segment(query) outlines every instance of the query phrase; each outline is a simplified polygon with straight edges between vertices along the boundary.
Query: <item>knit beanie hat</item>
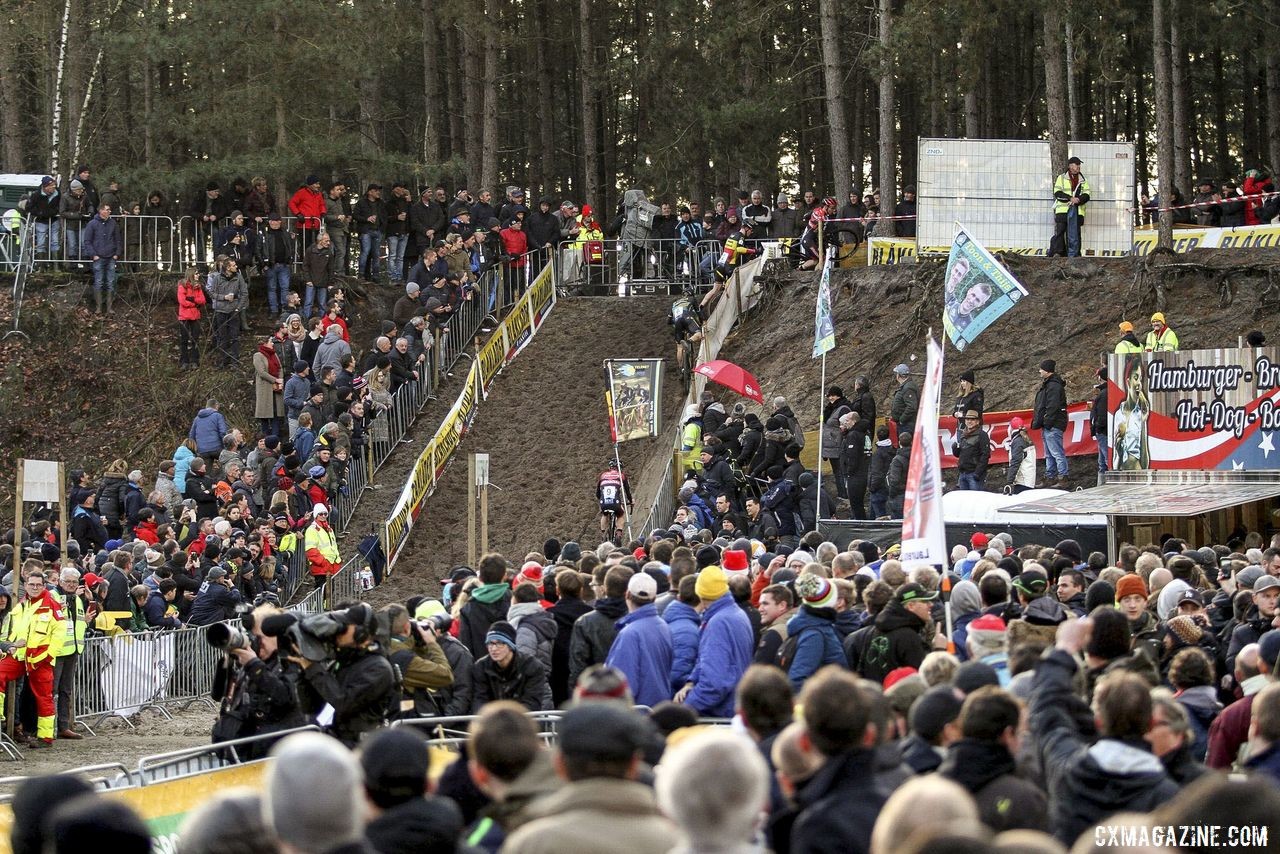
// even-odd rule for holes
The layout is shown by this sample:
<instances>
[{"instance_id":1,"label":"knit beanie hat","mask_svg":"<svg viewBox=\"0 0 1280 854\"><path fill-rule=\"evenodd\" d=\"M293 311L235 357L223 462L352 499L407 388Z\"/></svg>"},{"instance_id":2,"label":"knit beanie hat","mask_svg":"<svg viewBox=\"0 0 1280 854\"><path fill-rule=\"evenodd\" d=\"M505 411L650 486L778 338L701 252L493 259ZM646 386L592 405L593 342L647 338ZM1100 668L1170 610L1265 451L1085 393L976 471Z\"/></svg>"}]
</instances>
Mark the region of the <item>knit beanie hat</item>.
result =
<instances>
[{"instance_id":1,"label":"knit beanie hat","mask_svg":"<svg viewBox=\"0 0 1280 854\"><path fill-rule=\"evenodd\" d=\"M1103 606L1114 607L1117 598L1114 586L1107 581L1099 580L1089 585L1086 595L1086 613L1090 614L1098 607Z\"/></svg>"},{"instance_id":2,"label":"knit beanie hat","mask_svg":"<svg viewBox=\"0 0 1280 854\"><path fill-rule=\"evenodd\" d=\"M700 570L718 563L721 558L717 549L710 545L704 545L699 548L695 554L696 565Z\"/></svg>"},{"instance_id":3,"label":"knit beanie hat","mask_svg":"<svg viewBox=\"0 0 1280 854\"><path fill-rule=\"evenodd\" d=\"M1170 632L1183 644L1190 646L1198 644L1203 634L1201 627L1188 615L1180 615L1168 620L1167 625Z\"/></svg>"},{"instance_id":4,"label":"knit beanie hat","mask_svg":"<svg viewBox=\"0 0 1280 854\"><path fill-rule=\"evenodd\" d=\"M747 572L749 569L749 561L747 552L734 549L729 549L724 552L721 561L721 567L726 573L735 572Z\"/></svg>"},{"instance_id":5,"label":"knit beanie hat","mask_svg":"<svg viewBox=\"0 0 1280 854\"><path fill-rule=\"evenodd\" d=\"M989 614L980 617L970 622L967 631L967 638L971 643L977 657L999 653L1004 650L1006 641L1006 625L1004 620L998 616Z\"/></svg>"},{"instance_id":6,"label":"knit beanie hat","mask_svg":"<svg viewBox=\"0 0 1280 854\"><path fill-rule=\"evenodd\" d=\"M520 584L525 583L531 583L542 593L544 582L543 566L535 561L527 561L516 574L512 581L511 585L513 589Z\"/></svg>"},{"instance_id":7,"label":"knit beanie hat","mask_svg":"<svg viewBox=\"0 0 1280 854\"><path fill-rule=\"evenodd\" d=\"M929 689L914 703L909 713L909 723L911 730L925 740L931 743L938 739L946 725L956 720L960 713L962 702L957 696L954 688L949 685L940 685Z\"/></svg>"},{"instance_id":8,"label":"knit beanie hat","mask_svg":"<svg viewBox=\"0 0 1280 854\"><path fill-rule=\"evenodd\" d=\"M728 579L720 567L712 565L704 568L698 573L695 585L695 592L702 601L714 601L725 595L728 591Z\"/></svg>"},{"instance_id":9,"label":"knit beanie hat","mask_svg":"<svg viewBox=\"0 0 1280 854\"><path fill-rule=\"evenodd\" d=\"M837 598L837 591L833 584L827 579L811 573L803 573L797 579L795 584L796 592L801 604L812 609L825 608L834 608Z\"/></svg>"},{"instance_id":10,"label":"knit beanie hat","mask_svg":"<svg viewBox=\"0 0 1280 854\"><path fill-rule=\"evenodd\" d=\"M984 686L992 686L999 687L999 676L996 670L990 665L980 661L971 660L963 663L958 669L952 685L966 695Z\"/></svg>"},{"instance_id":11,"label":"knit beanie hat","mask_svg":"<svg viewBox=\"0 0 1280 854\"><path fill-rule=\"evenodd\" d=\"M1116 601L1121 601L1126 597L1132 595L1139 595L1145 598L1148 594L1147 588L1141 577L1134 573L1129 573L1119 579L1116 585Z\"/></svg>"},{"instance_id":12,"label":"knit beanie hat","mask_svg":"<svg viewBox=\"0 0 1280 854\"><path fill-rule=\"evenodd\" d=\"M509 646L514 652L517 648L516 635L516 631L510 622L503 620L495 621L489 628L485 640L486 644L497 642Z\"/></svg>"},{"instance_id":13,"label":"knit beanie hat","mask_svg":"<svg viewBox=\"0 0 1280 854\"><path fill-rule=\"evenodd\" d=\"M354 754L339 742L320 733L300 733L286 738L272 750L275 760L265 775L263 810L266 820L278 839L300 850L326 850L360 839L362 831L363 794L361 769Z\"/></svg>"}]
</instances>

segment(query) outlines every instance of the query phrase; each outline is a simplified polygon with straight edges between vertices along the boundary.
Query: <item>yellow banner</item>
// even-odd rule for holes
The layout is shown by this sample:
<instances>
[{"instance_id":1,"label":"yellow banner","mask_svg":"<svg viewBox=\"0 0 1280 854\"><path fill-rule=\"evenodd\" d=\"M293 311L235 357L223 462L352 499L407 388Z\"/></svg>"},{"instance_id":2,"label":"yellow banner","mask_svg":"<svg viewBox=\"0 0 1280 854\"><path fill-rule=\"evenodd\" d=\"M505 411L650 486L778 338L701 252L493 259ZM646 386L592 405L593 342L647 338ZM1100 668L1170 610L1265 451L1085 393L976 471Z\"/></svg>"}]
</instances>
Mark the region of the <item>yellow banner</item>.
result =
<instances>
[{"instance_id":1,"label":"yellow banner","mask_svg":"<svg viewBox=\"0 0 1280 854\"><path fill-rule=\"evenodd\" d=\"M1216 238L1218 229L1198 228L1174 229L1172 249L1177 252L1181 253L1197 248L1216 245L1216 240L1207 240L1212 237ZM1154 230L1135 231L1134 238L1133 254L1139 256L1148 256L1156 246L1158 241L1158 233Z\"/></svg>"},{"instance_id":2,"label":"yellow banner","mask_svg":"<svg viewBox=\"0 0 1280 854\"><path fill-rule=\"evenodd\" d=\"M1219 248L1274 248L1280 245L1280 225L1268 225L1246 228L1224 228L1218 243Z\"/></svg>"},{"instance_id":3,"label":"yellow banner","mask_svg":"<svg viewBox=\"0 0 1280 854\"><path fill-rule=\"evenodd\" d=\"M907 263L913 261L917 253L915 240L908 238L873 238L868 241L869 264L873 265Z\"/></svg>"}]
</instances>

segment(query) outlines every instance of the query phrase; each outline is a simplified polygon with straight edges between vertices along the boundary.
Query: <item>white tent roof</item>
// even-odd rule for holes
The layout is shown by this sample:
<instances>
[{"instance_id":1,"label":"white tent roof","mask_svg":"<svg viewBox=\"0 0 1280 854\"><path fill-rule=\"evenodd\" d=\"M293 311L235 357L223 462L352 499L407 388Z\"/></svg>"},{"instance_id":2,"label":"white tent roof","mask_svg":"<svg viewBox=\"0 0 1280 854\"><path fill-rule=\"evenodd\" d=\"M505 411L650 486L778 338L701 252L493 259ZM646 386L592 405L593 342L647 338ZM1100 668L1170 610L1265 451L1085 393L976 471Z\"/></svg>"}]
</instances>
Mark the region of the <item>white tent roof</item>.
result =
<instances>
[{"instance_id":1,"label":"white tent roof","mask_svg":"<svg viewBox=\"0 0 1280 854\"><path fill-rule=\"evenodd\" d=\"M1108 523L1106 515L1084 513L1069 515L1045 512L1040 519L1027 515L1014 517L1002 512L1005 508L1040 501L1051 501L1070 494L1062 490L1054 489L1039 489L1025 491L1017 495L1005 495L1001 493L954 490L943 495L943 513L945 523L1006 525L1039 521L1054 525L1070 524L1105 527Z\"/></svg>"}]
</instances>

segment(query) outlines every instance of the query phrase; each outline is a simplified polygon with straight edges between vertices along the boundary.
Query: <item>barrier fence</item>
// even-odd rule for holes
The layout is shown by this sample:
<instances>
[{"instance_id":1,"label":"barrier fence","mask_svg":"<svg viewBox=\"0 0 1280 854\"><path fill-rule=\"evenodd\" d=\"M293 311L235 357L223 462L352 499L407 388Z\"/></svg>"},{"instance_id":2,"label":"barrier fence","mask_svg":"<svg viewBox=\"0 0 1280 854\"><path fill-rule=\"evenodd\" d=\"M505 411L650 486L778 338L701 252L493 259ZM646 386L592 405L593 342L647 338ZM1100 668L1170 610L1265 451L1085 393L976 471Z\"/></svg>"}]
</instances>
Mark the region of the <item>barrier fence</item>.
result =
<instances>
[{"instance_id":1,"label":"barrier fence","mask_svg":"<svg viewBox=\"0 0 1280 854\"><path fill-rule=\"evenodd\" d=\"M718 242L709 240L690 245L677 240L637 240L603 239L594 241L560 243L556 255L556 277L559 288L586 296L615 296L673 294L687 288L695 289L709 287L714 279L713 263L720 250Z\"/></svg>"}]
</instances>

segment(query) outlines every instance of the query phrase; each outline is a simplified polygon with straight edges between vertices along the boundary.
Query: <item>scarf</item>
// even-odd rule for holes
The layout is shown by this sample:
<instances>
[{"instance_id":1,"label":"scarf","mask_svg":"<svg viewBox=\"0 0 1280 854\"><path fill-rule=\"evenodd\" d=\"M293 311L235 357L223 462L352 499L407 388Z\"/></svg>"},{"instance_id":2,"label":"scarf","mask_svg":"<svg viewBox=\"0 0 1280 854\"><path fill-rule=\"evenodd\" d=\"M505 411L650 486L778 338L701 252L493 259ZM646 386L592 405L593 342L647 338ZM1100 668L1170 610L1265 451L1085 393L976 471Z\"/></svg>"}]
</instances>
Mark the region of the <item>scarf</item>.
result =
<instances>
[{"instance_id":1,"label":"scarf","mask_svg":"<svg viewBox=\"0 0 1280 854\"><path fill-rule=\"evenodd\" d=\"M278 379L281 375L281 369L280 362L273 345L267 343L263 343L258 346L258 352L264 355L267 360L268 366L268 372Z\"/></svg>"}]
</instances>

